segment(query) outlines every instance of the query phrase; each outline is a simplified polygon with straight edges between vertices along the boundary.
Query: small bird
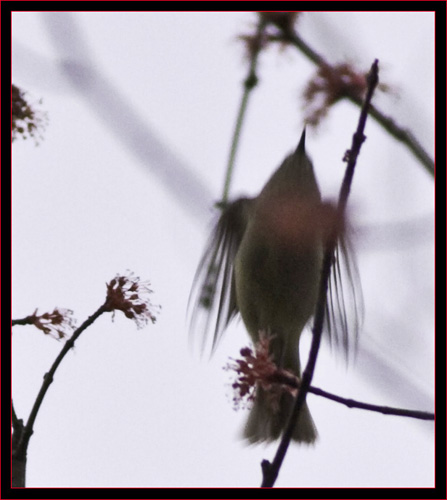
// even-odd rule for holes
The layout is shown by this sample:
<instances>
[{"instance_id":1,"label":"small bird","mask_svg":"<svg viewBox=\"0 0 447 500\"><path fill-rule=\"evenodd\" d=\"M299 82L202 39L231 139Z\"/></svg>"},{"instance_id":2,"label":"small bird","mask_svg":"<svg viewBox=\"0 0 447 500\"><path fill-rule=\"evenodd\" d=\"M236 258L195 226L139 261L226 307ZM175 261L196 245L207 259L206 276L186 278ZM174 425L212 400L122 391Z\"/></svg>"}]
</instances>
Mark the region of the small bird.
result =
<instances>
[{"instance_id":1,"label":"small bird","mask_svg":"<svg viewBox=\"0 0 447 500\"><path fill-rule=\"evenodd\" d=\"M206 317L205 331L210 331L210 322L215 319L212 347L213 351L223 332L233 318L240 314L251 339L255 345L263 333L270 337L270 355L277 366L300 376L299 342L302 331L314 313L317 300L325 242L332 225L336 223L335 210L328 204L322 202L312 163L305 150L305 129L296 150L288 156L273 174L256 198L240 198L225 205L198 267L193 286L196 296L196 303L192 318L194 324L198 312L205 311ZM243 436L251 443L277 440L286 427L293 403L293 396L286 391L281 395L279 404L273 405L265 390L258 386ZM340 231L327 302L326 327L336 341L341 341L347 354L350 342L340 280L341 276L338 255L342 255L346 262L346 272L354 300L355 296L350 246L344 232ZM317 437L317 431L307 405L303 404L291 439L303 443L313 443ZM353 328L356 339L357 325L356 320ZM217 310L214 319L212 310Z\"/></svg>"}]
</instances>

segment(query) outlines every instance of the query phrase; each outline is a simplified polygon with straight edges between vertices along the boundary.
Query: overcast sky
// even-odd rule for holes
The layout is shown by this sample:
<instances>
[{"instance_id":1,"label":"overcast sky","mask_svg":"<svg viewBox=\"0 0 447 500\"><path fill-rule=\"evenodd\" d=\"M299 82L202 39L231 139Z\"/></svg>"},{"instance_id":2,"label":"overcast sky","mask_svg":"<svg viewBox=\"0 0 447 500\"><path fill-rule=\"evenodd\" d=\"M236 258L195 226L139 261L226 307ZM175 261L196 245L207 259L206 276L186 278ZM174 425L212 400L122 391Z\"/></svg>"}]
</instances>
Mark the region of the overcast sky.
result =
<instances>
[{"instance_id":1,"label":"overcast sky","mask_svg":"<svg viewBox=\"0 0 447 500\"><path fill-rule=\"evenodd\" d=\"M233 323L212 360L202 360L189 344L186 311L191 283L211 226L213 201L219 199L246 67L239 35L249 32L256 20L254 13L13 13L13 83L28 91L28 99L49 115L41 143L17 140L13 146L13 318L58 307L72 309L79 325L104 302L106 282L129 269L152 285L152 302L163 307L156 323L140 330L121 314L102 316L77 342L60 367L37 418L28 453L27 486L107 486L111 487L260 486L260 460L273 458L277 444L247 447L239 437L247 414L232 409L229 373L221 369L249 340L241 323ZM349 368L323 344L313 384L336 394L377 404L433 411L434 385L434 181L408 151L370 119L350 198L350 212L357 234L358 259L365 304L365 319L357 362ZM320 436L314 447L291 445L276 486L317 487L429 487L434 485L434 424L351 409L309 394L308 402ZM303 37L332 63L348 60L366 71L376 57L380 62L380 77L393 91L374 97L377 107L414 133L432 157L434 148L434 17L432 13L305 13L298 23ZM283 158L296 146L305 120L299 96L315 68L301 53L275 47L260 55L259 84L251 99L237 160L231 195L256 195ZM306 142L324 198L336 197L343 174L342 154L348 148L360 112L352 104L339 103L317 132L309 131ZM15 327L13 347L13 394L16 413L26 420L46 371L63 345L30 327ZM301 356L304 361L311 335L303 335Z\"/></svg>"}]
</instances>

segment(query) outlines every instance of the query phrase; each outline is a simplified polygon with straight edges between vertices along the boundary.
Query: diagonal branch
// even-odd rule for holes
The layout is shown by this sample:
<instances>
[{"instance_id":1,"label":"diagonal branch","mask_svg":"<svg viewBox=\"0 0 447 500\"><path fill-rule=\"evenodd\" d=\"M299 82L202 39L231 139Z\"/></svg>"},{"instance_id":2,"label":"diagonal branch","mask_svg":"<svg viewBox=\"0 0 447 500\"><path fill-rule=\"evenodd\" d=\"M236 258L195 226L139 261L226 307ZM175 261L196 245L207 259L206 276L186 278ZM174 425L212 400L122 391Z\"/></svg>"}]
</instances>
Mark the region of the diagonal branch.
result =
<instances>
[{"instance_id":1,"label":"diagonal branch","mask_svg":"<svg viewBox=\"0 0 447 500\"><path fill-rule=\"evenodd\" d=\"M434 176L434 161L416 138L411 131L400 126L391 118L386 115L372 104L369 105L369 114L394 138L405 145L424 167L430 175ZM319 67L332 68L331 64L300 37L298 33L292 29L284 29L280 24L275 24L281 33L277 36L270 36L268 40L282 42L287 42L294 46L299 50L310 60ZM346 98L360 107L362 106L362 99L353 95L347 95Z\"/></svg>"},{"instance_id":2,"label":"diagonal branch","mask_svg":"<svg viewBox=\"0 0 447 500\"><path fill-rule=\"evenodd\" d=\"M283 435L276 454L272 463L266 460L261 463L263 475L262 487L273 487L287 451L300 410L304 402L312 380L320 344L324 321L326 298L330 272L337 240L337 235L334 228L333 234L328 239L324 256L319 292L314 322L312 330L313 336L308 362L302 376L302 380L287 427ZM347 202L357 159L361 146L365 139L364 130L372 96L378 83L378 60L376 59L371 67L368 77L368 86L366 96L361 111L357 129L353 136L351 148L347 156L348 163L339 196L338 209L342 221Z\"/></svg>"}]
</instances>

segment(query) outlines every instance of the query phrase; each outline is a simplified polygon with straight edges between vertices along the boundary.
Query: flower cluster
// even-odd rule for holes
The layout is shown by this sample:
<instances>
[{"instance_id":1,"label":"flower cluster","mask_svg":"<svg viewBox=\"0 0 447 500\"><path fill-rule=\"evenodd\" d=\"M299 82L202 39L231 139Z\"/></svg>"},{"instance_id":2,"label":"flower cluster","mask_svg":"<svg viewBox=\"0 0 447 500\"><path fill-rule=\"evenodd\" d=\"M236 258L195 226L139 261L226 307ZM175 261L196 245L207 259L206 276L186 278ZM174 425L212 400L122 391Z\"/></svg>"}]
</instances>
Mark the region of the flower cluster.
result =
<instances>
[{"instance_id":1,"label":"flower cluster","mask_svg":"<svg viewBox=\"0 0 447 500\"><path fill-rule=\"evenodd\" d=\"M37 308L34 313L26 318L24 324L31 324L43 332L44 334L49 335L58 340L63 338L69 336L74 328L75 319L72 317L73 311L66 309L60 309L56 308L50 313L44 313L40 315L37 314Z\"/></svg>"},{"instance_id":2,"label":"flower cluster","mask_svg":"<svg viewBox=\"0 0 447 500\"><path fill-rule=\"evenodd\" d=\"M251 348L247 347L242 348L240 352L242 359L232 359L225 369L236 372L237 377L232 386L234 390L233 402L235 409L252 402L255 398L255 387L260 387L265 391L269 398L269 403L273 410L278 409L281 395L286 392L296 395L297 388L299 387L299 380L297 376L290 371L278 368L274 362L269 352L270 347L271 335L270 337L261 332L259 341L255 347L255 353Z\"/></svg>"},{"instance_id":3,"label":"flower cluster","mask_svg":"<svg viewBox=\"0 0 447 500\"><path fill-rule=\"evenodd\" d=\"M12 107L11 115L12 123L12 142L19 137L25 139L29 136L35 138L37 134L41 137L41 133L44 129L47 121L47 117L45 113L38 111L31 107L25 98L26 93L13 84L11 89Z\"/></svg>"},{"instance_id":4,"label":"flower cluster","mask_svg":"<svg viewBox=\"0 0 447 500\"><path fill-rule=\"evenodd\" d=\"M139 329L149 322L156 323L156 317L153 311L161 307L152 305L148 297L152 292L149 282L142 282L131 273L127 276L118 275L107 284L107 296L105 304L105 310L111 312L118 310L122 311L126 317L135 321Z\"/></svg>"},{"instance_id":5,"label":"flower cluster","mask_svg":"<svg viewBox=\"0 0 447 500\"><path fill-rule=\"evenodd\" d=\"M252 33L239 36L239 39L244 42L246 50L247 59L251 61L260 51L264 49L272 43L280 42L283 48L287 46L290 42L290 38L294 32L294 28L299 12L258 12L261 29L254 29ZM270 25L275 28L270 29Z\"/></svg>"},{"instance_id":6,"label":"flower cluster","mask_svg":"<svg viewBox=\"0 0 447 500\"><path fill-rule=\"evenodd\" d=\"M323 65L318 68L316 74L308 84L304 92L305 106L310 108L307 117L307 123L316 126L327 114L330 107L342 98L351 97L354 99L361 99L367 87L366 75L356 70L350 65L346 63L333 66L327 65Z\"/></svg>"},{"instance_id":7,"label":"flower cluster","mask_svg":"<svg viewBox=\"0 0 447 500\"><path fill-rule=\"evenodd\" d=\"M298 16L300 15L300 12L259 12L258 14L261 19L267 24L272 24L279 28L284 34L289 34L293 33L295 24Z\"/></svg>"}]
</instances>

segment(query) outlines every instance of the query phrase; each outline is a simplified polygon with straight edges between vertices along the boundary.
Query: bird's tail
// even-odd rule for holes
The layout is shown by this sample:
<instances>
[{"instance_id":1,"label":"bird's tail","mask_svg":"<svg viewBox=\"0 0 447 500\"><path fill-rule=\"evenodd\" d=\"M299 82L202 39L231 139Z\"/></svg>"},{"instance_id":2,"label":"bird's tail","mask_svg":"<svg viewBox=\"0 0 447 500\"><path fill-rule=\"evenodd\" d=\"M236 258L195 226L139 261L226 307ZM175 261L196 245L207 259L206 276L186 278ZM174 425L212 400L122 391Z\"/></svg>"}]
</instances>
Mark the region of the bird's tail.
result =
<instances>
[{"instance_id":1,"label":"bird's tail","mask_svg":"<svg viewBox=\"0 0 447 500\"><path fill-rule=\"evenodd\" d=\"M252 443L275 440L279 438L285 429L288 423L295 399L293 395L287 392L277 395L258 387L256 393L255 401L249 415L244 431L244 437ZM317 431L306 402L304 402L299 413L292 437L293 441L311 444L317 439ZM284 349L284 346L280 346L281 342L275 343L274 341L271 351L276 360L281 359L282 361L276 364L297 374L300 374L298 347L294 349ZM279 355L279 351L282 351L282 355Z\"/></svg>"},{"instance_id":2,"label":"bird's tail","mask_svg":"<svg viewBox=\"0 0 447 500\"><path fill-rule=\"evenodd\" d=\"M250 412L249 417L244 430L244 437L252 443L275 440L279 438L287 425L294 401L294 397L288 393L282 394L279 404L275 405L271 400L268 393L261 388L258 388L254 404ZM317 431L306 402L304 402L299 414L292 437L294 441L311 444L317 439Z\"/></svg>"}]
</instances>

